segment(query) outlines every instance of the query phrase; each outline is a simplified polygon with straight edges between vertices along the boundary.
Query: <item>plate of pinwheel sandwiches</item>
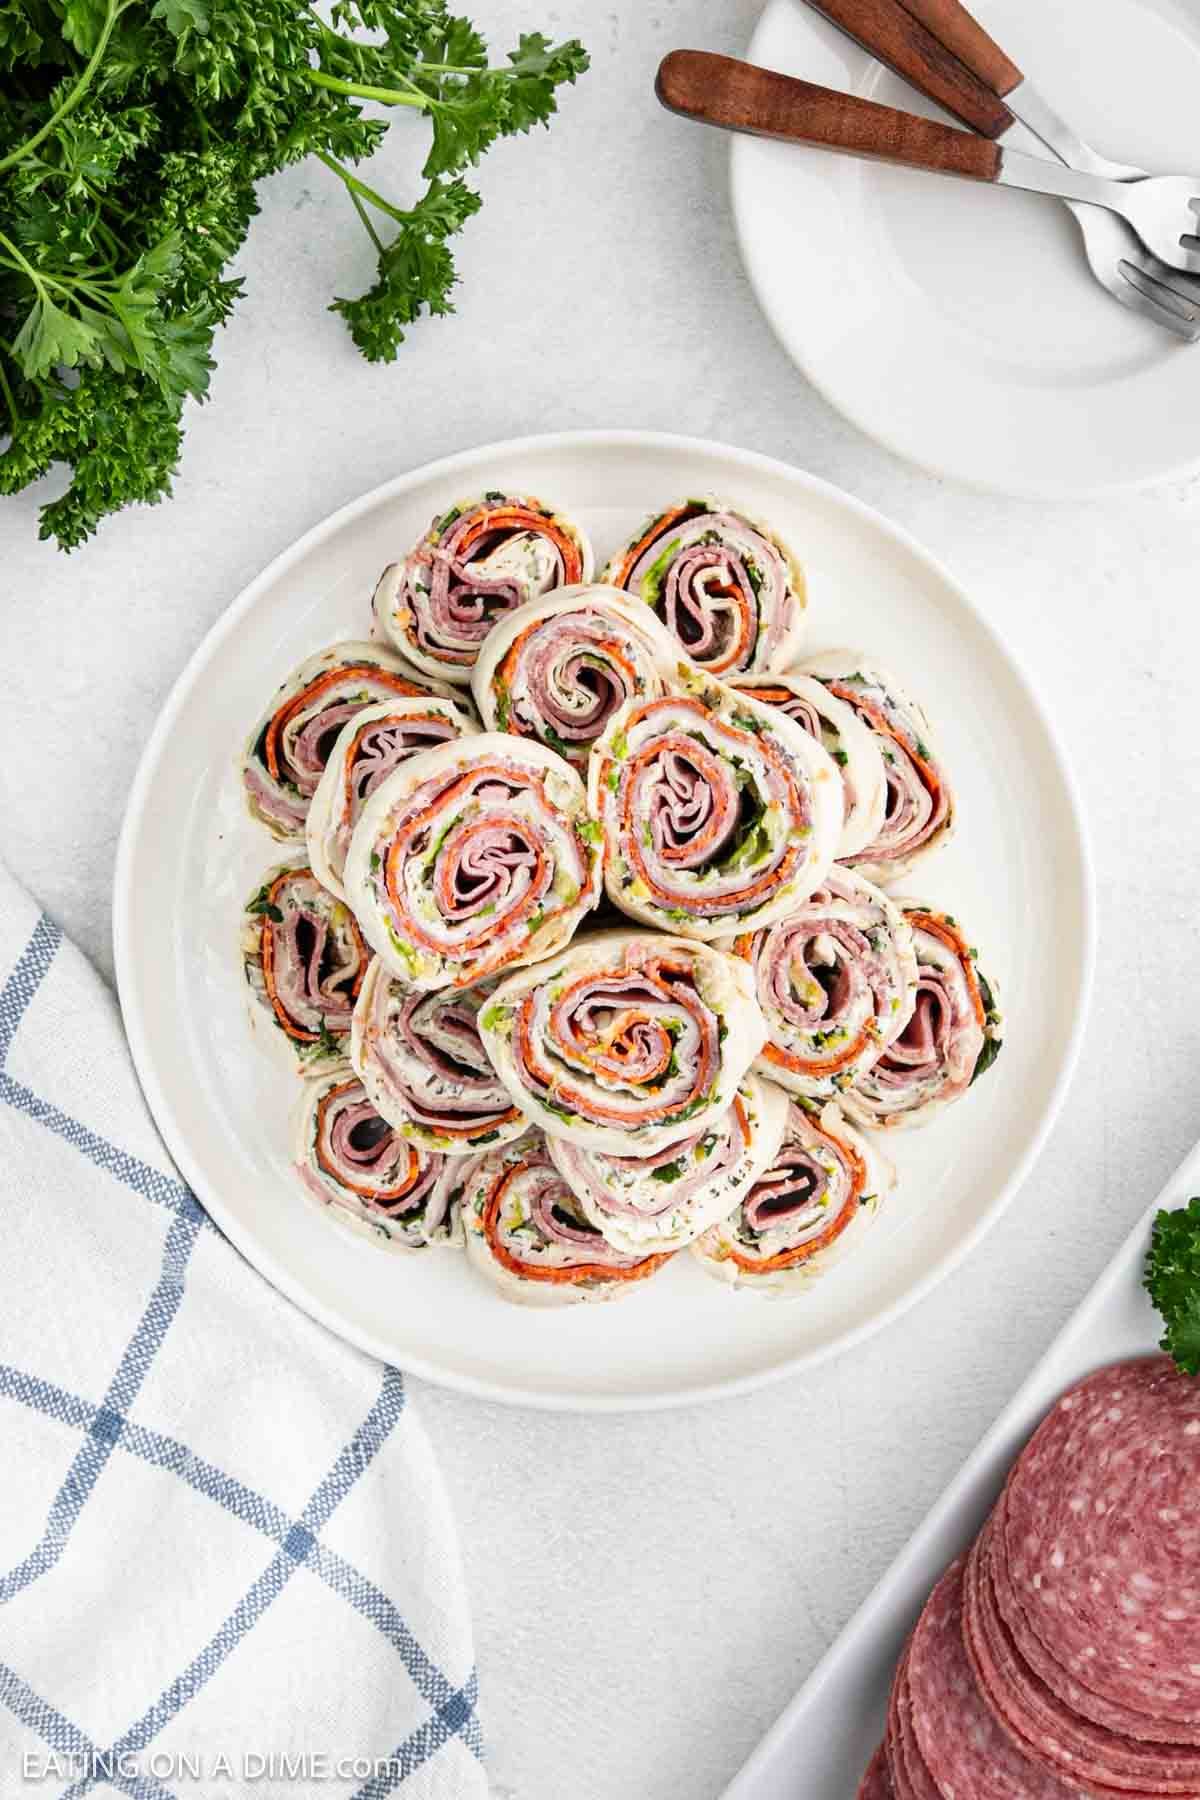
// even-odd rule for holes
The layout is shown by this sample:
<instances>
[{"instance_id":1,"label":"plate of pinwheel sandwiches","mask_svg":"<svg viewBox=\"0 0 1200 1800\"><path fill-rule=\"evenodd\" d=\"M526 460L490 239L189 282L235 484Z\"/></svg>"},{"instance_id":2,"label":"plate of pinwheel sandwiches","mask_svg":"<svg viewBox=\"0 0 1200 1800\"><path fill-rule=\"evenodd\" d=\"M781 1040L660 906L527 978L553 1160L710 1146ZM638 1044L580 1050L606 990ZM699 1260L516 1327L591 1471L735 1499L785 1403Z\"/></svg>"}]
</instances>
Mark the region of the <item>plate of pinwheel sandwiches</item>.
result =
<instances>
[{"instance_id":1,"label":"plate of pinwheel sandwiches","mask_svg":"<svg viewBox=\"0 0 1200 1800\"><path fill-rule=\"evenodd\" d=\"M317 526L234 601L182 675L144 752L122 834L114 899L117 972L130 1042L151 1107L181 1170L218 1224L272 1282L353 1343L413 1371L495 1399L598 1409L669 1404L737 1391L830 1354L893 1318L966 1254L1022 1180L1060 1104L1081 1034L1094 953L1091 876L1077 798L1051 723L996 629L927 553L865 505L790 466L714 443L643 433L595 432L527 439L469 452L396 479Z\"/></svg>"}]
</instances>

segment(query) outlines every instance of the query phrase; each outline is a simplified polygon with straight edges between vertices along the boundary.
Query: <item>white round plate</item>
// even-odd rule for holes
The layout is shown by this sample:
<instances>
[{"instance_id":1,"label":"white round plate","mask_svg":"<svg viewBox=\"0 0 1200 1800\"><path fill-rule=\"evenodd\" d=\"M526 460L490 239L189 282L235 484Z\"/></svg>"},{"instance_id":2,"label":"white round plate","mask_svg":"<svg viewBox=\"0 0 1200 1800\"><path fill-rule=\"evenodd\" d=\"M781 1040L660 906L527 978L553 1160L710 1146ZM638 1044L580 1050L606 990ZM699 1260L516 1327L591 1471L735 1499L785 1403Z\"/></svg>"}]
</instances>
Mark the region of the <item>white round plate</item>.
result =
<instances>
[{"instance_id":1,"label":"white round plate","mask_svg":"<svg viewBox=\"0 0 1200 1800\"><path fill-rule=\"evenodd\" d=\"M1077 1051L1091 973L1093 906L1089 866L1075 793L1049 721L999 639L948 575L904 534L849 496L784 464L712 443L640 433L598 432L528 439L462 454L394 480L320 524L252 583L209 634L178 682L147 747L131 794L115 875L115 947L119 985L132 1051L153 1113L182 1172L223 1230L268 1279L335 1331L391 1363L481 1396L532 1405L600 1409L659 1406L735 1392L831 1354L894 1318L967 1252L1022 1180L1057 1110ZM773 1302L724 1290L683 1254L644 1288L614 1304L545 1310L508 1304L451 1252L399 1257L341 1229L306 1195L289 1167L289 1111L297 1083L251 1033L237 946L240 907L279 849L245 813L236 759L251 723L290 666L339 637L364 635L373 580L451 501L498 486L537 494L581 519L602 560L649 511L690 491L715 492L772 521L798 548L811 580L811 647L867 646L929 705L961 793L959 836L922 872L921 893L964 918L1000 988L1008 1035L997 1069L943 1119L895 1146L902 1185L861 1251L802 1300Z\"/></svg>"},{"instance_id":2,"label":"white round plate","mask_svg":"<svg viewBox=\"0 0 1200 1800\"><path fill-rule=\"evenodd\" d=\"M762 307L787 352L834 406L888 448L937 474L974 486L1034 497L1071 498L1190 475L1200 467L1200 352L1116 304L1090 275L1074 218L1056 201L741 136L732 142L733 205L745 264ZM972 10L1080 135L1106 154L1151 170L1188 171L1200 164L1194 113L1200 85L1200 14L1193 0L981 0ZM769 0L748 52L750 61L916 112L937 110L800 0Z\"/></svg>"}]
</instances>

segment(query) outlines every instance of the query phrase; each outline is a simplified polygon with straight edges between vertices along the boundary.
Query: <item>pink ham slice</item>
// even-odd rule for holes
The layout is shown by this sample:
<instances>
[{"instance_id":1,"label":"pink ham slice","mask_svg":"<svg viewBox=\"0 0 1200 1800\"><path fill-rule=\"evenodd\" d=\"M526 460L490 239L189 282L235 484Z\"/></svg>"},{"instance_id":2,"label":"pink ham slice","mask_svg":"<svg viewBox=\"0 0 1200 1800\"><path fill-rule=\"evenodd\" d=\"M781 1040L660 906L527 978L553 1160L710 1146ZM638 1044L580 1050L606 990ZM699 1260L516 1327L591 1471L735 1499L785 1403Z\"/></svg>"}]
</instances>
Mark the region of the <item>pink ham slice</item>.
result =
<instances>
[{"instance_id":1,"label":"pink ham slice","mask_svg":"<svg viewBox=\"0 0 1200 1800\"><path fill-rule=\"evenodd\" d=\"M392 719L381 719L363 729L356 744L353 761L348 771L351 795L350 807L338 820L337 847L343 866L353 829L365 803L387 776L413 756L455 738L458 734L451 720L433 716L424 719L399 717Z\"/></svg>"},{"instance_id":2,"label":"pink ham slice","mask_svg":"<svg viewBox=\"0 0 1200 1800\"><path fill-rule=\"evenodd\" d=\"M385 1040L378 1052L393 1087L410 1117L428 1128L469 1126L484 1132L512 1114L508 1093L493 1071L480 1040L477 1022L478 1007L475 996L415 993L406 998L394 1026L397 1043L409 1054L415 1067L410 1074L390 1052Z\"/></svg>"},{"instance_id":3,"label":"pink ham slice","mask_svg":"<svg viewBox=\"0 0 1200 1800\"><path fill-rule=\"evenodd\" d=\"M418 640L436 654L443 654L446 641L482 643L498 615L517 607L525 597L523 585L513 579L486 579L472 572L471 564L458 558L451 550L439 549L428 554L429 598L427 616L419 617Z\"/></svg>"}]
</instances>

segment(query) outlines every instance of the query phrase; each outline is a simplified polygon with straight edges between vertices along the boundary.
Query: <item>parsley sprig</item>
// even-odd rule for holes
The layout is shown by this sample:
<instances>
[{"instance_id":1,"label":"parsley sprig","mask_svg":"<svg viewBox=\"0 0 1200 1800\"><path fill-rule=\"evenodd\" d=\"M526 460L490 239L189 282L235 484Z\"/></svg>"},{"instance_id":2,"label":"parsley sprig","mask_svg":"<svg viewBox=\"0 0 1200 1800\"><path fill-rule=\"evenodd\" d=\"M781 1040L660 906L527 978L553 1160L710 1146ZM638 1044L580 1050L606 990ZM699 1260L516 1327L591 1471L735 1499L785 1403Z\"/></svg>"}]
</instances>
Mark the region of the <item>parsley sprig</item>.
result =
<instances>
[{"instance_id":1,"label":"parsley sprig","mask_svg":"<svg viewBox=\"0 0 1200 1800\"><path fill-rule=\"evenodd\" d=\"M1159 1344L1184 1374L1200 1375L1200 1197L1193 1197L1184 1208L1160 1209L1156 1214L1142 1282L1164 1322L1165 1330Z\"/></svg>"},{"instance_id":2,"label":"parsley sprig","mask_svg":"<svg viewBox=\"0 0 1200 1800\"><path fill-rule=\"evenodd\" d=\"M391 361L416 319L450 313L456 276L451 243L481 202L463 177L495 141L550 122L558 89L587 69L587 54L576 40L554 46L541 33L523 34L504 64L492 65L481 34L439 0L337 0L327 20L302 0L12 0L0 10L0 493L14 494L61 462L72 470L68 491L42 509L41 534L69 549L87 539L103 516L132 501L155 502L167 493L179 458L183 403L207 395L215 335L241 294L242 280L225 274L258 209L257 186L268 174L312 156L340 182L376 249L376 279L365 293L333 301L361 352L372 361ZM378 105L423 115L432 133L421 192L410 206L397 204L358 173L389 129Z\"/></svg>"}]
</instances>

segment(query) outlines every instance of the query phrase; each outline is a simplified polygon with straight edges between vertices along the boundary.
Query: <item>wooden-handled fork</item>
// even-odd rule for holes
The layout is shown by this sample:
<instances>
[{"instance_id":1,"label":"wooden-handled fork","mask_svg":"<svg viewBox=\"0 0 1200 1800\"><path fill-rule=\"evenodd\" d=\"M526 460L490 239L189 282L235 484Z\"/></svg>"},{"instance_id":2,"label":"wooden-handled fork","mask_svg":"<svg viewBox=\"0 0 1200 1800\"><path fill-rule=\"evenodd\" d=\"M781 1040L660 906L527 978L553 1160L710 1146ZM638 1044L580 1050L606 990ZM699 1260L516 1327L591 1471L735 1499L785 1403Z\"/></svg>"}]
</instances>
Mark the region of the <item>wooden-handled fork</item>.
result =
<instances>
[{"instance_id":1,"label":"wooden-handled fork","mask_svg":"<svg viewBox=\"0 0 1200 1800\"><path fill-rule=\"evenodd\" d=\"M1174 273L1169 264L1200 270L1193 196L1200 184L1184 177L1111 179L1124 166L1106 163L1082 145L957 0L811 0L815 7L889 66L981 135L973 142L951 128L730 59L691 51L672 52L661 65L657 86L662 103L687 116L731 128L807 142L913 166L1057 195L1070 205L1081 226L1092 271L1115 298L1191 342L1200 335L1200 281ZM1016 105L1060 163L1014 152L1008 140L1022 133L1013 111Z\"/></svg>"}]
</instances>

